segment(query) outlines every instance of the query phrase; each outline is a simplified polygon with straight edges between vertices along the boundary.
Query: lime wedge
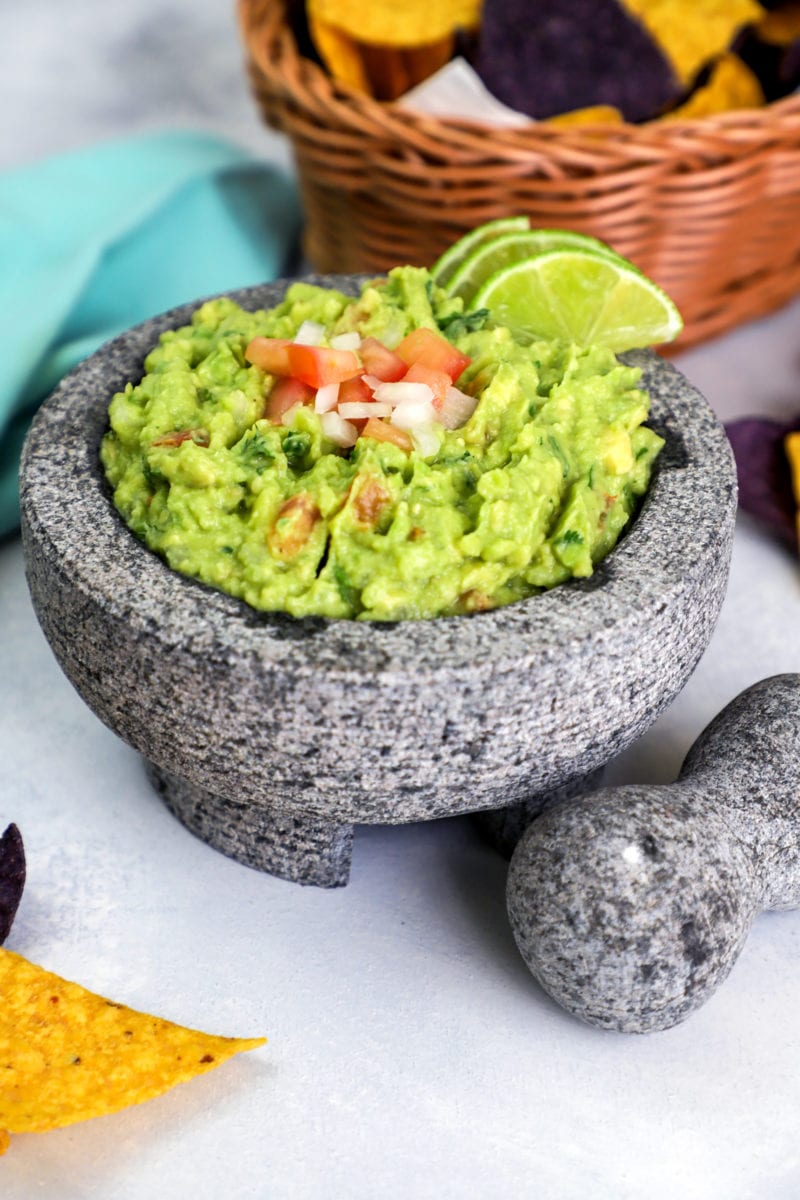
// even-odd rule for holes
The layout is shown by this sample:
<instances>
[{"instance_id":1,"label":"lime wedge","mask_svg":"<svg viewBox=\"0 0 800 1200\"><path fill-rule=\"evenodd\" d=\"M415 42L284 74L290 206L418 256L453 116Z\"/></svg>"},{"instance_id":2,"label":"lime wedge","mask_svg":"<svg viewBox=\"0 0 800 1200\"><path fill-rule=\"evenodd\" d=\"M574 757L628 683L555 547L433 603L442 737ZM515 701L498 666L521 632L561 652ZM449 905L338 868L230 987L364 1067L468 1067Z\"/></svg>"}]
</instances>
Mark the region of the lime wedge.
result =
<instances>
[{"instance_id":1,"label":"lime wedge","mask_svg":"<svg viewBox=\"0 0 800 1200\"><path fill-rule=\"evenodd\" d=\"M580 249L603 257L625 262L609 246L595 238L573 231L553 229L526 230L503 233L478 244L456 268L444 286L449 295L461 297L467 305L477 291L497 271L519 260L543 252L566 249Z\"/></svg>"},{"instance_id":2,"label":"lime wedge","mask_svg":"<svg viewBox=\"0 0 800 1200\"><path fill-rule=\"evenodd\" d=\"M435 284L443 288L455 271L471 254L478 246L503 234L529 229L529 219L525 216L501 218L487 222L473 229L458 240L445 251L433 266L430 272Z\"/></svg>"},{"instance_id":3,"label":"lime wedge","mask_svg":"<svg viewBox=\"0 0 800 1200\"><path fill-rule=\"evenodd\" d=\"M469 304L470 311L488 307L493 320L529 337L567 340L581 345L602 344L617 352L672 341L684 326L677 308L664 292L634 267L621 260L578 249L563 249L537 254L500 269L483 284Z\"/></svg>"}]
</instances>

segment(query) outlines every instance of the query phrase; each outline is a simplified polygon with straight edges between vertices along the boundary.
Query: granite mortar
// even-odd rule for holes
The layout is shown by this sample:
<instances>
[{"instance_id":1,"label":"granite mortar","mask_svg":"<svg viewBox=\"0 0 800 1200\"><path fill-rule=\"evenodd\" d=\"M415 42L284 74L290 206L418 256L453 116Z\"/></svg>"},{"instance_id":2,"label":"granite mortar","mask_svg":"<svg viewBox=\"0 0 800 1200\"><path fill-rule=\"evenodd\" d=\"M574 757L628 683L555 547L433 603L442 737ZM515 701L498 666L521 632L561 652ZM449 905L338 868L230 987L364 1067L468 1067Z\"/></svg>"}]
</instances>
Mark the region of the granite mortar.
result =
<instances>
[{"instance_id":1,"label":"granite mortar","mask_svg":"<svg viewBox=\"0 0 800 1200\"><path fill-rule=\"evenodd\" d=\"M701 395L669 364L650 352L631 352L625 360L641 366L652 401L650 425L667 438L648 494L630 530L592 576L486 614L391 624L309 618L262 612L171 570L126 528L112 503L97 455L112 394L143 373L143 359L162 331L186 323L199 300L146 322L108 343L66 377L39 411L27 438L21 470L22 529L28 582L38 619L62 668L95 714L151 762L161 794L187 826L232 857L289 879L333 885L346 882L349 863L347 828L355 823L397 823L489 809L528 808L528 799L577 784L638 738L683 687L709 640L725 593L736 505L735 469L725 433ZM250 310L276 304L288 283L283 281L231 294ZM311 276L311 282L357 291L358 278ZM290 843L274 830L290 817L298 834Z\"/></svg>"}]
</instances>

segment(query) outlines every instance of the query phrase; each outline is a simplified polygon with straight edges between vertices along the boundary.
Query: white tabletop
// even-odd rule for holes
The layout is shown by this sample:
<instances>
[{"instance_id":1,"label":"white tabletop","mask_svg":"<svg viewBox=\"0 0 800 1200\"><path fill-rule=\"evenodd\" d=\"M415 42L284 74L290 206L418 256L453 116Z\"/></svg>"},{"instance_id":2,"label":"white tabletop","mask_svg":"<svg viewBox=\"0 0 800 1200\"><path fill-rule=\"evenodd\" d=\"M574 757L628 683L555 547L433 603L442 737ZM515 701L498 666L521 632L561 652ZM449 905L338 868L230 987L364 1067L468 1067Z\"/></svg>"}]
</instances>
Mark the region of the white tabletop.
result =
<instances>
[{"instance_id":1,"label":"white tabletop","mask_svg":"<svg viewBox=\"0 0 800 1200\"><path fill-rule=\"evenodd\" d=\"M216 1033L268 1036L270 1044L144 1106L49 1134L17 1136L0 1164L0 1192L13 1199L212 1200L229 1196L277 1200L447 1200L502 1197L512 1200L757 1200L800 1195L800 1017L800 913L760 916L731 976L711 1000L679 1028L641 1038L600 1032L571 1019L540 991L517 952L504 911L505 862L483 843L468 819L357 831L351 883L337 892L303 888L252 871L207 848L170 816L147 783L139 758L96 720L64 679L36 623L27 594L20 544L0 546L0 832L11 819L21 826L28 854L28 884L8 947L112 998ZM290 162L284 143L261 127L244 86L233 16L214 0L137 0L125 6L40 0L36 7L6 5L0 20L0 78L5 112L19 117L0 148L3 166L119 132L181 121L228 132L274 161ZM800 670L800 564L742 518L737 529L729 591L712 643L686 689L644 738L609 768L611 781L671 781L691 743L714 713L744 687L769 674ZM680 357L679 364L723 418L759 412L780 416L800 410L800 301L778 314Z\"/></svg>"}]
</instances>

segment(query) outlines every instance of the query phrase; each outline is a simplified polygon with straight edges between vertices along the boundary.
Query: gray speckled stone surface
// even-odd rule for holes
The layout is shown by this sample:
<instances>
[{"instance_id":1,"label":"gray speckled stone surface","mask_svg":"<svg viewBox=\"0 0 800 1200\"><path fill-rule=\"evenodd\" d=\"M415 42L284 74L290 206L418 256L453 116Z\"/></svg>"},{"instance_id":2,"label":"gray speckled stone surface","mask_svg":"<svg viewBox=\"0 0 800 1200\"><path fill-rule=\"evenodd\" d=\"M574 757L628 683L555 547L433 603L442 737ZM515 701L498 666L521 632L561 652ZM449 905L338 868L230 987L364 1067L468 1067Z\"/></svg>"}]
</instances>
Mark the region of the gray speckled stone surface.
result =
<instances>
[{"instance_id":1,"label":"gray speckled stone surface","mask_svg":"<svg viewBox=\"0 0 800 1200\"><path fill-rule=\"evenodd\" d=\"M580 1018L601 1027L628 1032L646 1032L675 1026L708 998L732 968L756 914L766 908L800 907L800 675L781 675L760 682L740 695L718 715L693 746L676 783L668 786L625 786L570 800L540 817L524 834L513 855L507 888L509 915L517 943L532 972L552 997Z\"/></svg>"},{"instance_id":2,"label":"gray speckled stone surface","mask_svg":"<svg viewBox=\"0 0 800 1200\"><path fill-rule=\"evenodd\" d=\"M238 859L289 878L341 884L346 876L346 827L358 823L395 823L519 805L593 772L639 737L683 686L708 642L726 587L736 501L735 474L727 438L704 400L675 369L649 352L633 353L653 398L651 424L668 438L648 495L630 531L589 580L575 581L523 602L476 616L382 625L265 614L170 570L124 527L110 500L97 457L110 398L127 380L141 377L144 356L162 330L187 322L193 304L148 322L112 341L68 376L37 415L25 446L21 484L23 533L29 589L42 627L67 676L101 719L180 786L162 788L175 812L212 844ZM284 844L272 832L286 817L303 818L310 845ZM249 309L276 303L286 286L280 283L234 294ZM320 281L354 290L354 281L331 276ZM235 814L249 805L246 822Z\"/></svg>"}]
</instances>

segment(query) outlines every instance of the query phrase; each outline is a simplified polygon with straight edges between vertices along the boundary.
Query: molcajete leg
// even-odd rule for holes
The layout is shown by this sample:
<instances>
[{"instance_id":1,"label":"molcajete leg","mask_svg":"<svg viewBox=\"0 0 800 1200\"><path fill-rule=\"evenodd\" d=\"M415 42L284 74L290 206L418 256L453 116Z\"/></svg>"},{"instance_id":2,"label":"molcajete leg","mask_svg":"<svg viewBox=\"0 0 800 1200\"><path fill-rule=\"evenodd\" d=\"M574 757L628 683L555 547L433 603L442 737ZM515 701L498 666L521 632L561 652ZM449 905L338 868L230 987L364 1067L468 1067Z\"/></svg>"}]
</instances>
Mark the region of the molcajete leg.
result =
<instances>
[{"instance_id":1,"label":"molcajete leg","mask_svg":"<svg viewBox=\"0 0 800 1200\"><path fill-rule=\"evenodd\" d=\"M484 837L500 854L510 859L518 841L532 821L544 811L565 800L599 787L605 768L601 767L585 775L572 779L560 787L534 794L522 803L504 808L475 813L475 818Z\"/></svg>"},{"instance_id":2,"label":"molcajete leg","mask_svg":"<svg viewBox=\"0 0 800 1200\"><path fill-rule=\"evenodd\" d=\"M293 882L330 888L347 885L349 877L354 830L351 826L281 814L270 809L219 796L187 782L148 762L146 766L149 779L168 807L186 827L214 848L246 865Z\"/></svg>"}]
</instances>

